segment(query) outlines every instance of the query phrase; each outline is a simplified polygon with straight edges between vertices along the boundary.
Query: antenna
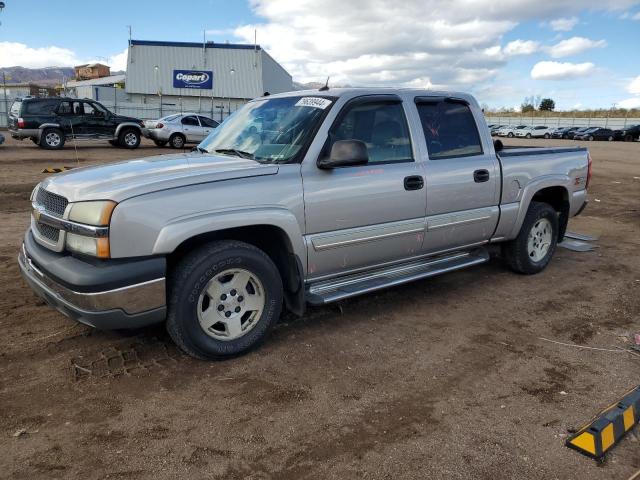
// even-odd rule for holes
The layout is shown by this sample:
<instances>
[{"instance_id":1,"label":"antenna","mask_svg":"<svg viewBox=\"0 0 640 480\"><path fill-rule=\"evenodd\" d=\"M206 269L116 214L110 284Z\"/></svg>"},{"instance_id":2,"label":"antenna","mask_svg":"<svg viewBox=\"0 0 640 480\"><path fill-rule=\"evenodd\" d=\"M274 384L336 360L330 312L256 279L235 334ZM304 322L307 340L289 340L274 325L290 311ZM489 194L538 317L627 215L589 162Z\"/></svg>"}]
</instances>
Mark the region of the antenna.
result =
<instances>
[{"instance_id":1,"label":"antenna","mask_svg":"<svg viewBox=\"0 0 640 480\"><path fill-rule=\"evenodd\" d=\"M327 91L329 90L329 86L328 85L330 77L328 76L326 80L326 81L325 85L320 88L319 91Z\"/></svg>"}]
</instances>

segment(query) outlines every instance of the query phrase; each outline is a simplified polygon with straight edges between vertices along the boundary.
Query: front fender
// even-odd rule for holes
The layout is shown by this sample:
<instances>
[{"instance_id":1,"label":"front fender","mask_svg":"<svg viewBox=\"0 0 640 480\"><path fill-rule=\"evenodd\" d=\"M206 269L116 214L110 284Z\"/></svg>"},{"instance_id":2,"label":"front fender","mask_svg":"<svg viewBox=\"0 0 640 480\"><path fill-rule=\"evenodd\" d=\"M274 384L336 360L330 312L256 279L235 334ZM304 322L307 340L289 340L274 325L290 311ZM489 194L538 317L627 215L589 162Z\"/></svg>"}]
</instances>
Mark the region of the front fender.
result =
<instances>
[{"instance_id":1,"label":"front fender","mask_svg":"<svg viewBox=\"0 0 640 480\"><path fill-rule=\"evenodd\" d=\"M570 177L566 175L549 175L537 179L534 181L526 185L521 194L519 207L515 222L509 235L506 236L505 239L512 239L517 236L521 228L532 199L536 193L545 188L562 186L567 192L570 192L572 183Z\"/></svg>"},{"instance_id":2,"label":"front fender","mask_svg":"<svg viewBox=\"0 0 640 480\"><path fill-rule=\"evenodd\" d=\"M118 137L123 128L127 128L131 127L137 129L140 134L141 134L142 129L140 125L133 122L123 122L117 125L114 135L115 139L116 138Z\"/></svg>"},{"instance_id":3,"label":"front fender","mask_svg":"<svg viewBox=\"0 0 640 480\"><path fill-rule=\"evenodd\" d=\"M206 212L176 219L161 228L153 247L152 254L157 255L168 254L172 252L183 242L199 235L234 228L264 225L273 226L281 229L287 236L293 249L293 253L306 264L306 250L303 240L303 236L296 218L289 210L277 206L267 207L246 208L223 211Z\"/></svg>"}]
</instances>

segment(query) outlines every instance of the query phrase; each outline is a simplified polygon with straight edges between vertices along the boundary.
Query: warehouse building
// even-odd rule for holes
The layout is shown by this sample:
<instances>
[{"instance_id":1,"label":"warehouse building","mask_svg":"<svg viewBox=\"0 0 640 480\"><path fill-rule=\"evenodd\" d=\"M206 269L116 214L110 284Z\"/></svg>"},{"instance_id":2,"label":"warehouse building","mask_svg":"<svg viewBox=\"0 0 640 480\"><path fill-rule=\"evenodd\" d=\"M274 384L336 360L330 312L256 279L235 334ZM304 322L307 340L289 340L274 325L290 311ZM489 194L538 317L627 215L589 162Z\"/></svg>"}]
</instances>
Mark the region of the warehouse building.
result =
<instances>
[{"instance_id":1,"label":"warehouse building","mask_svg":"<svg viewBox=\"0 0 640 480\"><path fill-rule=\"evenodd\" d=\"M164 110L164 114L176 111L190 111L211 112L212 116L226 116L250 99L269 93L277 93L292 90L292 76L258 45L251 45L207 42L199 43L131 40L128 55L125 89L128 102Z\"/></svg>"}]
</instances>

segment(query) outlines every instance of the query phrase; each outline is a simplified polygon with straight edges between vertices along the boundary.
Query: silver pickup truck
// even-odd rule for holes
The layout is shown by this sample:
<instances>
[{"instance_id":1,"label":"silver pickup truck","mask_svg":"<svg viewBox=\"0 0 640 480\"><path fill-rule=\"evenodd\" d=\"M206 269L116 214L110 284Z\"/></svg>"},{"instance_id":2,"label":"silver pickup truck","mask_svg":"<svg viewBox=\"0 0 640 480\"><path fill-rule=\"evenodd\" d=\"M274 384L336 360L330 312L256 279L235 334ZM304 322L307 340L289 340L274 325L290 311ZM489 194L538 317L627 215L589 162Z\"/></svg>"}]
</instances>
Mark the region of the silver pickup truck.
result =
<instances>
[{"instance_id":1,"label":"silver pickup truck","mask_svg":"<svg viewBox=\"0 0 640 480\"><path fill-rule=\"evenodd\" d=\"M502 255L512 270L529 275L545 269L565 231L568 220L585 208L592 162L585 148L534 148L502 149L499 140L494 146L478 103L468 94L404 89L351 89L289 92L255 99L231 116L191 153L172 154L77 169L50 177L35 187L31 197L33 215L19 257L20 270L32 289L57 310L85 324L104 329L133 328L164 321L172 338L186 352L198 358L216 358L243 353L265 339L284 308L302 316L307 304L319 305L486 262L489 244L502 244Z\"/></svg>"}]
</instances>

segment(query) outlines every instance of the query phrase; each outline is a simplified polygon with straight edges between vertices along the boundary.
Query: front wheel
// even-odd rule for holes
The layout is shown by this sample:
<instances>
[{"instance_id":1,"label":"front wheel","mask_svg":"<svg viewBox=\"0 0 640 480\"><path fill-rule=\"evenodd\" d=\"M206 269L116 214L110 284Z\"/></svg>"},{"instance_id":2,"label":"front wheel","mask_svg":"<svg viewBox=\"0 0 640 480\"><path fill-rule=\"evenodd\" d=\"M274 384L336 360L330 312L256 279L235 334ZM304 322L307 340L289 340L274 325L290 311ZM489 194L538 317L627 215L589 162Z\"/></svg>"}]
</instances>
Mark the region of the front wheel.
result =
<instances>
[{"instance_id":1,"label":"front wheel","mask_svg":"<svg viewBox=\"0 0 640 480\"><path fill-rule=\"evenodd\" d=\"M246 353L264 340L279 318L283 300L282 282L276 266L264 252L251 245L236 241L221 241L208 244L189 253L177 266L170 278L167 323L167 330L176 344L189 355L201 359L223 358Z\"/></svg>"},{"instance_id":2,"label":"front wheel","mask_svg":"<svg viewBox=\"0 0 640 480\"><path fill-rule=\"evenodd\" d=\"M526 136L527 139L531 139L532 137L531 133L527 133Z\"/></svg>"},{"instance_id":3,"label":"front wheel","mask_svg":"<svg viewBox=\"0 0 640 480\"><path fill-rule=\"evenodd\" d=\"M594 141L594 137L593 136L589 136L588 139L590 141Z\"/></svg>"},{"instance_id":4,"label":"front wheel","mask_svg":"<svg viewBox=\"0 0 640 480\"><path fill-rule=\"evenodd\" d=\"M549 263L556 249L558 236L558 214L549 204L540 202L531 202L518 236L513 240L504 245L503 252L506 261L510 268L516 272L524 274L535 274L543 270Z\"/></svg>"},{"instance_id":5,"label":"front wheel","mask_svg":"<svg viewBox=\"0 0 640 480\"><path fill-rule=\"evenodd\" d=\"M138 147L141 140L139 132L132 128L128 128L123 130L118 137L119 144L123 147L129 149L134 149Z\"/></svg>"},{"instance_id":6,"label":"front wheel","mask_svg":"<svg viewBox=\"0 0 640 480\"><path fill-rule=\"evenodd\" d=\"M514 137L514 134L511 132L510 131L507 135L508 138L510 138Z\"/></svg>"},{"instance_id":7,"label":"front wheel","mask_svg":"<svg viewBox=\"0 0 640 480\"><path fill-rule=\"evenodd\" d=\"M549 139L550 137L550 136L547 132L544 136L545 139Z\"/></svg>"}]
</instances>

